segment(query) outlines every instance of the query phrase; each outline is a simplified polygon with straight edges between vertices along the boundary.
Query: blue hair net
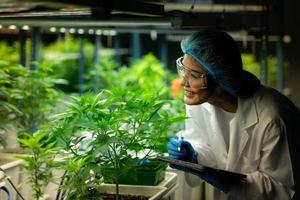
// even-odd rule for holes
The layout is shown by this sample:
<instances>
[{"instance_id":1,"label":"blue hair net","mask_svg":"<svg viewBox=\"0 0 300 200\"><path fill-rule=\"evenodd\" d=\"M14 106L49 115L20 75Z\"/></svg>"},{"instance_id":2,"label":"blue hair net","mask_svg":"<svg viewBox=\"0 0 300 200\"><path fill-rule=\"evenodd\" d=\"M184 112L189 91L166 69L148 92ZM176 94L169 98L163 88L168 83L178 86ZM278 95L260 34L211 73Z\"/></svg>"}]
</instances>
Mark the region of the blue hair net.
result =
<instances>
[{"instance_id":1,"label":"blue hair net","mask_svg":"<svg viewBox=\"0 0 300 200\"><path fill-rule=\"evenodd\" d=\"M181 41L181 45L182 51L186 54L190 55L194 59L204 68L223 89L229 93L234 96L245 97L249 96L259 87L260 83L256 77L250 73L243 70L241 57L238 46L231 36L226 33L222 31L212 30L203 30L194 33L185 39Z\"/></svg>"}]
</instances>

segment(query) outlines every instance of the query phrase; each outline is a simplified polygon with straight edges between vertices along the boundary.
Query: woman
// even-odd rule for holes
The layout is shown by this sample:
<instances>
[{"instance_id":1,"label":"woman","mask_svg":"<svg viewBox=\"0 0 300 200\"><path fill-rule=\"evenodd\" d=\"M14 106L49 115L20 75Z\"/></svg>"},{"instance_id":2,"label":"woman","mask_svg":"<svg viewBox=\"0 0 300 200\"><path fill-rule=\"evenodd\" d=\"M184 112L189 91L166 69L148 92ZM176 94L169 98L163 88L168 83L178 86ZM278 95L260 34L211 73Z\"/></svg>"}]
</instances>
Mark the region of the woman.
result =
<instances>
[{"instance_id":1,"label":"woman","mask_svg":"<svg viewBox=\"0 0 300 200\"><path fill-rule=\"evenodd\" d=\"M183 136L184 140L172 139L168 145L169 156L173 158L201 164L215 168L241 173L247 175L246 182L235 184L221 178L212 177L208 174L195 175L191 173L186 173L186 179L191 188L199 186L203 180L213 186L208 195L212 199L290 199L294 196L297 177L294 152L298 141L294 133L300 133L298 126L300 124L298 108L284 96L275 90L260 84L259 80L252 74L243 70L240 52L234 40L225 32L213 30L205 30L194 33L181 42L181 46L184 56L177 59L176 63L184 91L184 101L186 105L186 129ZM172 167L185 171L191 172L184 168L172 165Z\"/></svg>"}]
</instances>

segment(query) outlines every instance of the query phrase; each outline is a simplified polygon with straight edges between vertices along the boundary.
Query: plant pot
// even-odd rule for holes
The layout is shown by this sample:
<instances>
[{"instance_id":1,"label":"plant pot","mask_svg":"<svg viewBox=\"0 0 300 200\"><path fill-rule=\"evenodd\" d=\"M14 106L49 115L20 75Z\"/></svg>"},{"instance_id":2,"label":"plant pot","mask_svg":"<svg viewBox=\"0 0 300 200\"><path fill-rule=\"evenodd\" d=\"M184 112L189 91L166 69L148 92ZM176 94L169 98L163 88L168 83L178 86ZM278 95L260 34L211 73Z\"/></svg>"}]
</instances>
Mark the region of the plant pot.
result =
<instances>
[{"instance_id":1,"label":"plant pot","mask_svg":"<svg viewBox=\"0 0 300 200\"><path fill-rule=\"evenodd\" d=\"M121 168L122 169L108 168L103 168L102 167L101 172L104 178L104 182L107 183L116 183L116 179L117 179L119 184L136 185L153 185L151 186L157 185L166 178L165 177L166 166L165 164L158 161L151 161L150 163L133 167L131 167L127 169Z\"/></svg>"},{"instance_id":2,"label":"plant pot","mask_svg":"<svg viewBox=\"0 0 300 200\"><path fill-rule=\"evenodd\" d=\"M8 153L11 149L7 152L7 148L6 151L5 153L3 152L0 153L0 166L5 172L6 176L10 177L10 179L12 182L17 188L19 192L20 192L24 199L31 199L33 190L32 190L31 186L27 183L28 177L29 176L25 169L23 168L22 164L24 161L20 159L17 158L17 156L24 155L24 151L21 155L19 150L17 155L16 152L12 153ZM18 196L16 192L8 181L5 181L6 185L6 186L9 190L10 194L10 199L14 200L18 199L22 199L20 197L16 197ZM46 194L44 196L39 199L41 200L45 200L49 199L50 195ZM0 200L5 199L7 198L1 194L0 196Z\"/></svg>"},{"instance_id":3,"label":"plant pot","mask_svg":"<svg viewBox=\"0 0 300 200\"><path fill-rule=\"evenodd\" d=\"M119 185L119 195L125 196L127 197L128 195L128 199L137 199L137 196L141 197L141 196L148 200L158 200L162 198L167 191L167 189L166 187L158 186L147 186L129 185ZM104 194L115 194L116 188L117 187L113 184L103 184L100 189L100 192Z\"/></svg>"},{"instance_id":4,"label":"plant pot","mask_svg":"<svg viewBox=\"0 0 300 200\"><path fill-rule=\"evenodd\" d=\"M0 165L1 169L3 169L7 177L10 177L10 179L15 186L17 186L19 182L19 178L22 160L14 159L14 154L8 154L0 153ZM11 199L15 199L17 198L17 194L9 182L4 179L3 182L6 186L10 192L10 195ZM6 195L4 194L0 194L0 199L6 199Z\"/></svg>"},{"instance_id":5,"label":"plant pot","mask_svg":"<svg viewBox=\"0 0 300 200\"><path fill-rule=\"evenodd\" d=\"M45 194L46 195L42 195L44 196L38 199L40 200L46 200L50 199L50 195L49 194Z\"/></svg>"}]
</instances>

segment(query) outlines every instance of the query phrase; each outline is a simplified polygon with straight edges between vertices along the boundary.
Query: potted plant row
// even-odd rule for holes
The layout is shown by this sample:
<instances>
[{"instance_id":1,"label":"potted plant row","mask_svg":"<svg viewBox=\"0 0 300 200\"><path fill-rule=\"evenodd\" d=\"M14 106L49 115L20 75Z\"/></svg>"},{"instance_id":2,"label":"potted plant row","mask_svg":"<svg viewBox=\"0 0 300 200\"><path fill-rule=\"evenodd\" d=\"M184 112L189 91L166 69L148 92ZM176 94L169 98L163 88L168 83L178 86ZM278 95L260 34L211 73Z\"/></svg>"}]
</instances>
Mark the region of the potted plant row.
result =
<instances>
[{"instance_id":1,"label":"potted plant row","mask_svg":"<svg viewBox=\"0 0 300 200\"><path fill-rule=\"evenodd\" d=\"M17 144L11 144L14 138L13 138L7 143L5 139L13 135L17 135L13 137L22 137L23 132L33 132L39 128L42 125L48 121L49 112L53 112L53 109L57 103L60 93L55 89L56 84L66 84L64 80L55 78L51 73L53 73L51 67L40 65L35 71L20 65L10 65L4 61L0 61L0 75L1 76L0 87L0 136L2 132L3 140L0 141L4 147L3 151L17 151Z\"/></svg>"},{"instance_id":2,"label":"potted plant row","mask_svg":"<svg viewBox=\"0 0 300 200\"><path fill-rule=\"evenodd\" d=\"M0 83L0 155L0 166L15 185L17 185L19 190L22 190L23 186L27 184L21 184L24 173L21 172L21 160L16 158L16 154L20 154L24 153L17 142L17 138L23 138L25 132L33 132L39 128L44 123L48 121L49 112L52 112L60 93L55 88L56 84L65 82L50 75L52 73L50 68L46 66L39 66L37 70L31 70L23 66L4 61L0 61L0 74L1 78ZM11 198L15 199L17 194L10 184L7 185L11 193Z\"/></svg>"}]
</instances>

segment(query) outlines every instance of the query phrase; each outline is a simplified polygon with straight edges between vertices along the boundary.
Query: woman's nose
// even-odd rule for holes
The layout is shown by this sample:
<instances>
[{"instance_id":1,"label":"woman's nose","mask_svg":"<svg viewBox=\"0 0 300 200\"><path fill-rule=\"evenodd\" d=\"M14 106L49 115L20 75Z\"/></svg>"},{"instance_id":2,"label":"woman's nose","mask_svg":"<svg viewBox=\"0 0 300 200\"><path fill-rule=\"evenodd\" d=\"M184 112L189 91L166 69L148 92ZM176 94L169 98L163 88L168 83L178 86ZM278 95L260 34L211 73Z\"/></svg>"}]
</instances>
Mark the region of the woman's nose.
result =
<instances>
[{"instance_id":1,"label":"woman's nose","mask_svg":"<svg viewBox=\"0 0 300 200\"><path fill-rule=\"evenodd\" d=\"M181 85L183 86L187 86L185 87L189 86L188 76L186 74L182 76L181 79Z\"/></svg>"}]
</instances>

